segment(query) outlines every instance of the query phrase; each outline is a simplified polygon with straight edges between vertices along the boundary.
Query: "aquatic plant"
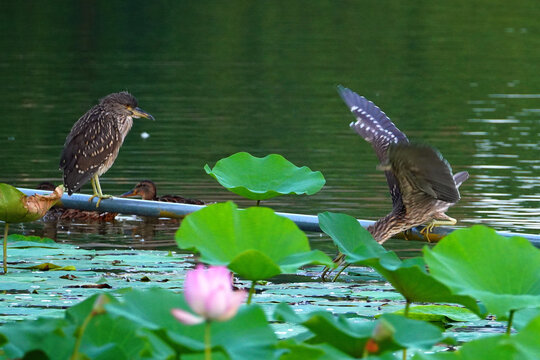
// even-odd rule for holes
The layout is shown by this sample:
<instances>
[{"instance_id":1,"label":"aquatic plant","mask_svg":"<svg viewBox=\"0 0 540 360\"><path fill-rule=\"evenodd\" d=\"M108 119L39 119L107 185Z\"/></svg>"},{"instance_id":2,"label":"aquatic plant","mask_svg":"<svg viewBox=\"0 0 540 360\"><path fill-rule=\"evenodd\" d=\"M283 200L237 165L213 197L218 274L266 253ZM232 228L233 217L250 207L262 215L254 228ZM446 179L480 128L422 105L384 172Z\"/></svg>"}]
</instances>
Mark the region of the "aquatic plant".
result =
<instances>
[{"instance_id":1,"label":"aquatic plant","mask_svg":"<svg viewBox=\"0 0 540 360\"><path fill-rule=\"evenodd\" d=\"M205 322L205 359L211 359L211 333L210 329L212 321L226 321L233 317L244 300L246 293L242 290L233 291L233 287L231 274L227 268L222 266L211 266L207 268L200 264L196 268L187 272L184 284L184 292L185 298L190 307L197 315L195 315L182 309L176 308L171 310L172 315L183 324L190 325L194 325Z\"/></svg>"},{"instance_id":2,"label":"aquatic plant","mask_svg":"<svg viewBox=\"0 0 540 360\"><path fill-rule=\"evenodd\" d=\"M520 324L515 334L492 335L468 342L454 352L427 354L420 353L432 349L433 345L443 343L455 345L454 341L443 336L440 329L424 321L408 319L400 315L384 314L374 321L355 316L353 311L337 316L328 311L319 311L303 313L286 304L278 304L274 310L274 320L268 321L260 305L241 306L234 317L209 323L212 339L206 342L206 324L184 325L171 316L172 309L179 309L185 312L193 311L184 294L157 288L144 290L120 289L112 293L97 294L66 310L63 318L41 318L3 324L0 328L0 348L6 358L78 359L83 358L147 359L152 358L202 358L208 347L214 359L246 360L256 358L305 359L324 359L333 358L346 359L363 358L373 360L396 360L395 351L422 351L412 356L416 360L461 359L537 359L540 355L540 317L537 311L515 311ZM423 270L409 270L423 267L416 258L410 266L405 266L406 261L397 263L391 252L374 250L375 255L363 256L365 260L387 271L386 275L396 284L404 278L415 277L420 290L426 277L413 275ZM509 262L528 268L517 255L529 262L536 263L536 255L527 255L523 252L532 250L518 241L505 242L496 240L492 248L494 254L504 243ZM300 332L297 336L279 340L272 327L277 321L294 325ZM454 307L447 309L437 306L423 311L429 315L435 313L470 319L470 315ZM443 265L461 266L447 249L439 250L435 247L432 251ZM423 291L408 288L414 285L412 281L400 289L411 299L419 299L426 296ZM469 241L462 240L448 248L463 256L460 249L469 250ZM494 232L472 228L466 235L482 236L489 240ZM223 209L235 221L244 224L234 213L239 210L229 204ZM338 221L345 220L353 229L351 220L339 214L327 217ZM478 293L488 309L494 309L484 294ZM533 274L526 270L525 279L534 280ZM471 296L450 292L451 296L467 298ZM431 292L437 292L444 288L433 287ZM501 279L488 278L494 284ZM230 286L230 280L228 276L225 283ZM472 249L473 260L477 256ZM515 265L507 265L506 271ZM493 257L497 262L500 254ZM339 231L330 232L335 236Z\"/></svg>"},{"instance_id":3,"label":"aquatic plant","mask_svg":"<svg viewBox=\"0 0 540 360\"><path fill-rule=\"evenodd\" d=\"M510 332L514 312L520 309L540 307L540 250L535 247L526 239L519 236L508 238L498 235L494 230L481 225L477 225L470 228L456 230L442 240L433 249L423 248L425 260L433 277L448 287L455 294L462 296L469 296L479 300L489 313L496 315L498 320L508 320L507 331Z\"/></svg>"},{"instance_id":4,"label":"aquatic plant","mask_svg":"<svg viewBox=\"0 0 540 360\"><path fill-rule=\"evenodd\" d=\"M49 195L40 195L36 194L31 196L26 195L14 187L4 183L0 183L0 220L5 222L3 249L3 266L4 274L7 273L7 242L9 227L10 223L28 222L37 220L44 216L49 209L63 196L63 187L59 186Z\"/></svg>"},{"instance_id":5,"label":"aquatic plant","mask_svg":"<svg viewBox=\"0 0 540 360\"><path fill-rule=\"evenodd\" d=\"M189 215L184 219L176 234L176 240L179 247L183 249L194 249L201 254L200 260L206 264L217 265L224 265L244 279L253 280L248 303L250 303L256 281L266 279L283 273L294 273L301 266L309 264L318 264L333 266L331 259L319 250L311 250L306 234L299 229L293 221L275 214L273 210L263 207L252 207L244 210L239 208L232 202L214 204Z\"/></svg>"},{"instance_id":6,"label":"aquatic plant","mask_svg":"<svg viewBox=\"0 0 540 360\"><path fill-rule=\"evenodd\" d=\"M321 172L317 171L313 172L307 166L297 167L282 156L277 154L271 154L261 158L255 157L246 152L240 152L218 161L212 169L207 163L203 169L224 187L232 192L249 199L260 201L282 195L291 194L299 195L304 194L311 195L316 193L325 185L325 180Z\"/></svg>"},{"instance_id":7,"label":"aquatic plant","mask_svg":"<svg viewBox=\"0 0 540 360\"><path fill-rule=\"evenodd\" d=\"M372 238L370 234L359 223L354 217L344 214L326 212L319 214L320 228L330 236L344 255L347 262L354 264L372 267L384 277L406 299L405 316L412 302L445 302L461 304L467 307L477 314L481 315L485 313L484 309L478 306L475 299L469 296L455 294L451 292L450 288L435 278L427 271L423 258L418 257L401 261L394 252L386 250Z\"/></svg>"}]
</instances>

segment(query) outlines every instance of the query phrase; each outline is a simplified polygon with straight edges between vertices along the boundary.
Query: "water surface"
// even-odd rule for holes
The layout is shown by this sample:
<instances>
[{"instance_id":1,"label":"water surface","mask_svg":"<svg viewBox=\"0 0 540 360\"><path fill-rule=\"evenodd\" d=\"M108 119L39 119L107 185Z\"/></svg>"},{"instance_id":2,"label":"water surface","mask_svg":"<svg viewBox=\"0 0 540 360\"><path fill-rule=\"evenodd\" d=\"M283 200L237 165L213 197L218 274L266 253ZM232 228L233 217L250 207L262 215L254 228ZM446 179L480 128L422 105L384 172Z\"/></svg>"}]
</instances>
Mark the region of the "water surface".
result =
<instances>
[{"instance_id":1,"label":"water surface","mask_svg":"<svg viewBox=\"0 0 540 360\"><path fill-rule=\"evenodd\" d=\"M472 177L461 187L462 200L448 212L464 226L481 223L506 231L538 233L540 229L540 79L537 75L540 58L539 8L535 1L512 3L497 1L446 3L418 2L322 1L222 2L111 1L49 2L46 7L31 1L22 3L4 2L0 5L1 48L0 63L1 150L0 181L29 188L43 181L61 182L58 160L65 138L74 122L104 95L125 89L137 96L141 107L155 116L156 121L137 120L113 167L100 180L106 193L121 194L143 178L155 181L161 194L174 193L211 202L232 199L244 206L252 204L226 191L204 172L202 167L241 150L260 156L278 152L294 163L322 171L328 182L321 192L311 197L284 196L264 203L279 211L313 214L323 211L339 211L364 219L378 219L390 210L391 203L383 175L375 169L377 163L372 148L347 127L352 118L336 92L337 83L351 88L377 103L412 141L436 146L456 171L468 170ZM39 223L18 226L19 232L49 231L60 240L100 246L170 246L177 223L146 224L138 218L124 217L115 224L62 224L52 229ZM82 189L89 194L89 184Z\"/></svg>"}]
</instances>

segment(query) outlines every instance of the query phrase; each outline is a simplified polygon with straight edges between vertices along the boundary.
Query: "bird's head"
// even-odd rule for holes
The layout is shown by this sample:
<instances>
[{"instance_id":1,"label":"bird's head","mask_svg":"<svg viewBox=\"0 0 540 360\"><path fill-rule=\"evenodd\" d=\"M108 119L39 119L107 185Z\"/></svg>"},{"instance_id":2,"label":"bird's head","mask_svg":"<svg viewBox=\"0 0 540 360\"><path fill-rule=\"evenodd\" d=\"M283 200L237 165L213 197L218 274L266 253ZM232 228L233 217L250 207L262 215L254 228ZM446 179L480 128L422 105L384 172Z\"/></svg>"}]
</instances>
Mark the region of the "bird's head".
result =
<instances>
[{"instance_id":1,"label":"bird's head","mask_svg":"<svg viewBox=\"0 0 540 360\"><path fill-rule=\"evenodd\" d=\"M156 186L152 181L148 180L143 180L136 185L133 189L121 195L121 197L126 197L141 196L143 200L151 200L155 199L156 195Z\"/></svg>"},{"instance_id":2,"label":"bird's head","mask_svg":"<svg viewBox=\"0 0 540 360\"><path fill-rule=\"evenodd\" d=\"M138 118L143 117L148 119L155 120L153 116L145 111L138 107L138 103L136 98L129 93L124 91L125 92L112 93L100 100L100 104L107 110L118 114L124 116L129 116L133 118Z\"/></svg>"}]
</instances>

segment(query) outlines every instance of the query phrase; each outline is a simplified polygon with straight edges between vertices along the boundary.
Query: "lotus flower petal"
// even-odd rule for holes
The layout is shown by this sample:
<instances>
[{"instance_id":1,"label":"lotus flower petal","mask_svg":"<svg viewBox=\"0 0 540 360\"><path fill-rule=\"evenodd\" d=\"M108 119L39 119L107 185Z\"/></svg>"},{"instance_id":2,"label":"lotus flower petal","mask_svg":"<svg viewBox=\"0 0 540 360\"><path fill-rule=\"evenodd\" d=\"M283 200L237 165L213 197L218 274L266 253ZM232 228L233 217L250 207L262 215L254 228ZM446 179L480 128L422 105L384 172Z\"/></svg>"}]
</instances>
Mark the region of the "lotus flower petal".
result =
<instances>
[{"instance_id":1,"label":"lotus flower petal","mask_svg":"<svg viewBox=\"0 0 540 360\"><path fill-rule=\"evenodd\" d=\"M171 310L172 315L179 321L184 324L187 325L194 325L202 323L205 319L202 317L197 316L185 311L184 310L175 308Z\"/></svg>"},{"instance_id":2,"label":"lotus flower petal","mask_svg":"<svg viewBox=\"0 0 540 360\"><path fill-rule=\"evenodd\" d=\"M186 278L184 284L184 295L188 304L195 313L207 319L213 320L224 321L233 317L246 297L245 291L233 291L231 274L225 266L211 266L206 268L202 265L198 265L195 269L187 272Z\"/></svg>"}]
</instances>

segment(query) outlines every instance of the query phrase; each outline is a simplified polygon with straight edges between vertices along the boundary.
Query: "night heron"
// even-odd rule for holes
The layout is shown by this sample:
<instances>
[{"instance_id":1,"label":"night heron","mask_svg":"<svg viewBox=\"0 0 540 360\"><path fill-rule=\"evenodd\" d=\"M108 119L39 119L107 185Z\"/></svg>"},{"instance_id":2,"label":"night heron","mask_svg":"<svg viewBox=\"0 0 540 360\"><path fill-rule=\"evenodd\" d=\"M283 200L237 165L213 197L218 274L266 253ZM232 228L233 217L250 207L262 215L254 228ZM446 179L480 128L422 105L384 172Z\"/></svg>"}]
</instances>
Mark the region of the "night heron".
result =
<instances>
[{"instance_id":1,"label":"night heron","mask_svg":"<svg viewBox=\"0 0 540 360\"><path fill-rule=\"evenodd\" d=\"M115 160L126 135L132 127L133 119L142 117L154 120L152 116L139 108L136 98L127 92L121 92L108 95L102 99L75 123L66 139L60 162L60 168L63 172L64 186L69 195L79 190L90 179L94 193L90 201L95 197L99 198L96 205L98 208L101 200L112 196L103 194L100 186L99 177L111 167Z\"/></svg>"},{"instance_id":2,"label":"night heron","mask_svg":"<svg viewBox=\"0 0 540 360\"><path fill-rule=\"evenodd\" d=\"M393 209L388 215L378 220L372 225L367 228L377 242L382 243L396 234L416 226L429 223L423 231L426 237L433 227L439 225L454 225L457 221L445 214L449 207L455 204L460 198L458 188L470 175L465 171L452 175L451 167L435 149L427 146L410 144L407 138L374 103L346 88L338 85L338 91L342 98L356 118L350 125L356 132L372 145L380 162L379 169L384 170L392 199Z\"/></svg>"},{"instance_id":3,"label":"night heron","mask_svg":"<svg viewBox=\"0 0 540 360\"><path fill-rule=\"evenodd\" d=\"M141 196L143 200L149 200L165 202L181 203L199 205L204 205L204 202L200 200L192 199L185 198L177 195L169 195L157 196L157 192L155 183L149 180L143 180L137 184L133 189L121 195L122 197L126 197Z\"/></svg>"}]
</instances>

